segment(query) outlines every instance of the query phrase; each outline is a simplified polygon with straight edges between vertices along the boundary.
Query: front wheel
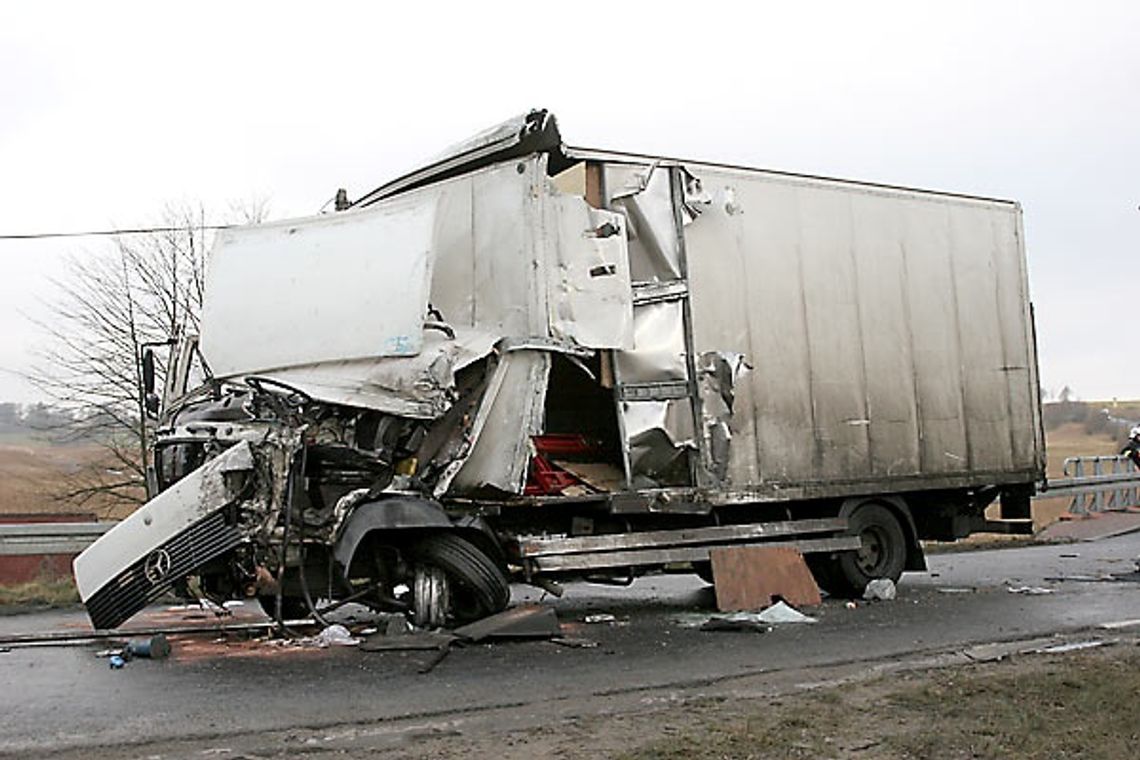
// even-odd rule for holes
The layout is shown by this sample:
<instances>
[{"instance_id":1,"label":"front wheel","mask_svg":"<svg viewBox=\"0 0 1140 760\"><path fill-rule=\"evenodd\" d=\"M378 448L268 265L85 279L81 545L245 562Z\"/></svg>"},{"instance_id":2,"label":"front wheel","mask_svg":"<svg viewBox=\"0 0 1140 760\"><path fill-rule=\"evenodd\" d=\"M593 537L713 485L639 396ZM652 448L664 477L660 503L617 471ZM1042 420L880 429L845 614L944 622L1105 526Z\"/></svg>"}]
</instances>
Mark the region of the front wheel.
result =
<instances>
[{"instance_id":1,"label":"front wheel","mask_svg":"<svg viewBox=\"0 0 1140 760\"><path fill-rule=\"evenodd\" d=\"M509 582L500 567L486 554L468 540L453 533L435 533L427 536L413 546L410 553L415 569L413 588L413 615L417 624L424 627L440 627L449 622L460 624L480 619L506 609L510 599Z\"/></svg>"}]
</instances>

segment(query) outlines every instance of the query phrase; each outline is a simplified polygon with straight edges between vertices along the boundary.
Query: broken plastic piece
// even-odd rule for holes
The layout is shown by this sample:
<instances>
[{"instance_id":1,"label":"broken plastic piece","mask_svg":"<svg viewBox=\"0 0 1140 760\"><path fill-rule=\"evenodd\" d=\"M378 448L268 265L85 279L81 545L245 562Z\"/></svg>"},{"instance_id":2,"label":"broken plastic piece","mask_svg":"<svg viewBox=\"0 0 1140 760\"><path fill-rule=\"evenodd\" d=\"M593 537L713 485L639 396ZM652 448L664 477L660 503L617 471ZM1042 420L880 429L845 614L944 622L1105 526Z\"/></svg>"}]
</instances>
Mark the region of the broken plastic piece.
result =
<instances>
[{"instance_id":1,"label":"broken plastic piece","mask_svg":"<svg viewBox=\"0 0 1140 760\"><path fill-rule=\"evenodd\" d=\"M1030 586L1011 586L1006 588L1009 593L1028 595L1046 595L1055 593L1055 590L1050 588Z\"/></svg>"},{"instance_id":2,"label":"broken plastic piece","mask_svg":"<svg viewBox=\"0 0 1140 760\"><path fill-rule=\"evenodd\" d=\"M895 584L891 579L884 578L870 581L864 589L863 598L866 600L880 600L887 601L894 600L897 595L897 590Z\"/></svg>"},{"instance_id":3,"label":"broken plastic piece","mask_svg":"<svg viewBox=\"0 0 1140 760\"><path fill-rule=\"evenodd\" d=\"M817 623L817 619L804 614L781 601L761 611L755 618L764 623L780 624L785 623ZM748 614L750 613L736 613L736 615Z\"/></svg>"}]
</instances>

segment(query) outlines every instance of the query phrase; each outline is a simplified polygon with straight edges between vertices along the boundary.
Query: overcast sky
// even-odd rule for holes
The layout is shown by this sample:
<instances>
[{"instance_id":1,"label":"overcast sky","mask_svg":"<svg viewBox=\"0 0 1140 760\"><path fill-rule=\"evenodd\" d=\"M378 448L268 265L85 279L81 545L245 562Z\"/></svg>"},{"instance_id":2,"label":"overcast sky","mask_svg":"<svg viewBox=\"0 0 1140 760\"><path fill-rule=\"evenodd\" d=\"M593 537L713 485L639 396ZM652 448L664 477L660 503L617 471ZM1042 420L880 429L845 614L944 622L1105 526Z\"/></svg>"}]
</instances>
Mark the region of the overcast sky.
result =
<instances>
[{"instance_id":1,"label":"overcast sky","mask_svg":"<svg viewBox=\"0 0 1140 760\"><path fill-rule=\"evenodd\" d=\"M630 3L398 3L351 3L9 3L0 8L0 234L78 230L154 223L166 204L190 201L221 210L232 200L267 197L274 217L314 214L342 185L354 197L473 132L536 106L554 111L568 143L696 158L1016 199L1024 206L1032 296L1035 300L1043 387L1054 392L1067 383L1083 399L1140 398L1140 4L1129 2L760 3ZM40 315L65 254L97 250L97 240L0 243L0 400L34 400L35 393L10 372L27 367L40 336L23 315Z\"/></svg>"}]
</instances>

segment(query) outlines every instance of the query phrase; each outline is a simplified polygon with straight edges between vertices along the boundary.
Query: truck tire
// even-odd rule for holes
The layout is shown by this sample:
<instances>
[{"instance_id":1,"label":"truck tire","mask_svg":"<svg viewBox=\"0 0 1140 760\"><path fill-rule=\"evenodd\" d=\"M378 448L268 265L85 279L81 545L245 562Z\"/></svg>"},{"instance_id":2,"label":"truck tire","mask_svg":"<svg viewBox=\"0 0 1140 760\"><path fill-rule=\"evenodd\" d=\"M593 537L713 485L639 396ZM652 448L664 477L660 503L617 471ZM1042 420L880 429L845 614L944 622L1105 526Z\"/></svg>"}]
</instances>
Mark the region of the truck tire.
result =
<instances>
[{"instance_id":1,"label":"truck tire","mask_svg":"<svg viewBox=\"0 0 1140 760\"><path fill-rule=\"evenodd\" d=\"M827 583L837 591L861 594L871 579L888 578L897 583L905 567L908 547L905 532L895 513L881 504L869 502L858 506L848 518L848 532L861 538L863 543L861 549L839 553L835 560L834 573L825 572Z\"/></svg>"},{"instance_id":2,"label":"truck tire","mask_svg":"<svg viewBox=\"0 0 1140 760\"><path fill-rule=\"evenodd\" d=\"M428 535L413 546L409 553L417 570L415 586L420 586L423 593L434 599L423 599L423 604L413 599L414 616L419 616L422 611L427 619L418 624L439 627L446 621L438 621L438 613L428 612L433 607L438 610L438 596L446 594L448 611L446 616L450 622L460 624L480 619L506 609L510 599L509 581L496 563L470 541L453 533L441 532ZM427 568L438 568L446 579L447 591L440 591L438 577L432 577Z\"/></svg>"}]
</instances>

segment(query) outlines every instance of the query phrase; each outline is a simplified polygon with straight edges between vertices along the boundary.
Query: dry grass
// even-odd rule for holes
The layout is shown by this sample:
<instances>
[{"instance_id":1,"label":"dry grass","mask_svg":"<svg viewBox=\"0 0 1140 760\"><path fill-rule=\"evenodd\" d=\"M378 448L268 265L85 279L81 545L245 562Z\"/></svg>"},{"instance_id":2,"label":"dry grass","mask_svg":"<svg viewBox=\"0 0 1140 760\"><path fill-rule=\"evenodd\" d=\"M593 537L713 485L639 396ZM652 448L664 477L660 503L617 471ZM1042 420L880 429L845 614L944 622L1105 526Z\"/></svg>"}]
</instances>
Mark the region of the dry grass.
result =
<instances>
[{"instance_id":1,"label":"dry grass","mask_svg":"<svg viewBox=\"0 0 1140 760\"><path fill-rule=\"evenodd\" d=\"M98 460L104 452L96 445L55 445L30 437L9 437L0 438L0 514L27 513L93 513L100 517L123 517L122 510L113 510L107 501L96 499L81 506L61 502L58 497L67 481L83 468Z\"/></svg>"},{"instance_id":2,"label":"dry grass","mask_svg":"<svg viewBox=\"0 0 1140 760\"><path fill-rule=\"evenodd\" d=\"M65 577L0 587L0 608L9 607L43 606L54 607L66 606L78 603L79 599L75 583L70 577Z\"/></svg>"},{"instance_id":3,"label":"dry grass","mask_svg":"<svg viewBox=\"0 0 1140 760\"><path fill-rule=\"evenodd\" d=\"M890 677L866 684L833 688L774 701L745 703L710 703L693 708L688 716L659 716L658 726L674 726L672 735L651 741L618 756L630 760L685 758L708 760L728 758L969 758L1080 758L1112 760L1135 756L1140 724L1134 717L1140 706L1140 651L1134 646L1055 656L1034 656L1020 661Z\"/></svg>"}]
</instances>

